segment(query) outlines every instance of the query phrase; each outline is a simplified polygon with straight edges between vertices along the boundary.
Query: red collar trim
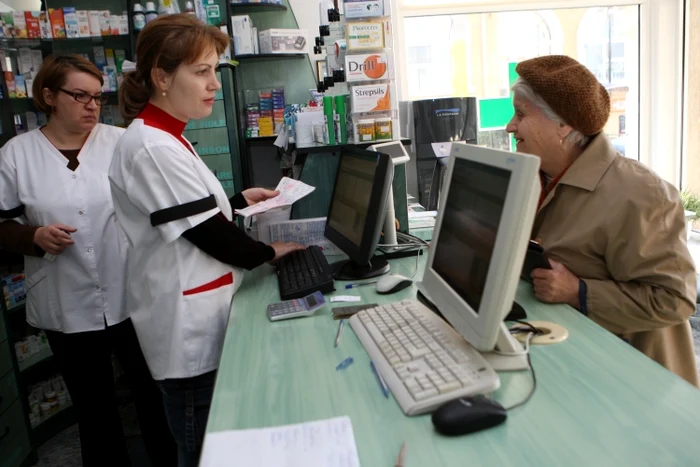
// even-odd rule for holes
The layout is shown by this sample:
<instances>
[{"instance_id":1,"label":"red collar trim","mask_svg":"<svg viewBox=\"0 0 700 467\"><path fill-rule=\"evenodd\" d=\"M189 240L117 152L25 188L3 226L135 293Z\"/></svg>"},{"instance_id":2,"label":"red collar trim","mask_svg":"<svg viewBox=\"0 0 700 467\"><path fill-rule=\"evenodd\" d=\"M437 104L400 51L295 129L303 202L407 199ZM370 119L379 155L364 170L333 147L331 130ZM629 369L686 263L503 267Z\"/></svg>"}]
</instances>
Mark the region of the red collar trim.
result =
<instances>
[{"instance_id":1,"label":"red collar trim","mask_svg":"<svg viewBox=\"0 0 700 467\"><path fill-rule=\"evenodd\" d=\"M175 118L165 111L149 102L136 118L143 119L145 125L153 127L169 133L181 142L189 152L193 152L190 146L182 135L187 123Z\"/></svg>"},{"instance_id":2,"label":"red collar trim","mask_svg":"<svg viewBox=\"0 0 700 467\"><path fill-rule=\"evenodd\" d=\"M145 124L160 129L169 133L176 137L181 136L185 128L187 123L177 119L158 107L149 102L137 117L144 120Z\"/></svg>"}]
</instances>

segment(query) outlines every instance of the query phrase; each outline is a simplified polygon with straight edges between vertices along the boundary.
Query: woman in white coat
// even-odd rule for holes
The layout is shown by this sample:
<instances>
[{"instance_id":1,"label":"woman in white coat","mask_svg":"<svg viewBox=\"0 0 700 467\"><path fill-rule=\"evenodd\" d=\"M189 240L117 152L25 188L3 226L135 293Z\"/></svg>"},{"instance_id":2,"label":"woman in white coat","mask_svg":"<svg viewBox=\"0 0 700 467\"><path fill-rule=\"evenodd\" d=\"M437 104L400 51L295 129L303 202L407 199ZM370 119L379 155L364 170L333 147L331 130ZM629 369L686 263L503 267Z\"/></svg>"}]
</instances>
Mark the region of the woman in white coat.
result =
<instances>
[{"instance_id":1,"label":"woman in white coat","mask_svg":"<svg viewBox=\"0 0 700 467\"><path fill-rule=\"evenodd\" d=\"M234 209L258 202L278 194L268 190L252 188L228 199L219 181L181 134L190 119L201 119L211 114L216 92L221 86L215 77L218 58L231 39L215 27L202 24L197 18L186 14L174 14L156 18L140 32L136 48L136 70L126 75L120 89L120 108L125 119L132 122L117 145L109 174L118 219L129 240L127 280L127 304L152 375L160 384L171 429L178 445L180 466L188 467L197 465L233 294L242 280L242 269L251 269L302 247L298 244L282 243L266 244L252 240L232 222Z\"/></svg>"},{"instance_id":2,"label":"woman in white coat","mask_svg":"<svg viewBox=\"0 0 700 467\"><path fill-rule=\"evenodd\" d=\"M77 54L46 59L33 84L34 103L50 117L46 126L12 138L0 151L0 247L25 255L26 299L27 323L45 332L77 413L84 466L129 466L130 462L115 398L112 353L116 355L130 382L145 444L153 465L175 465L176 446L168 430L160 393L149 372L125 306L125 282L126 238L116 221L107 174L115 145L125 130L98 123L100 108L107 101L102 93L102 75L92 63Z\"/></svg>"}]
</instances>

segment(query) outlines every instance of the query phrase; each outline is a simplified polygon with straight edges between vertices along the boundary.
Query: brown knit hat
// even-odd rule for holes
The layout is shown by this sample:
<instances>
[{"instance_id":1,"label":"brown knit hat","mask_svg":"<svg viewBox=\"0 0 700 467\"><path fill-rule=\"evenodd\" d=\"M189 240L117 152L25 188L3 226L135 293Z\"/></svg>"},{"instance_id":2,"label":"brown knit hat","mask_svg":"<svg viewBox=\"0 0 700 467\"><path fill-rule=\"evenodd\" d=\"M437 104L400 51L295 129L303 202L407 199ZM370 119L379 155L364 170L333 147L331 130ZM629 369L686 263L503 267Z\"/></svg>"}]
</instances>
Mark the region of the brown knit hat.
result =
<instances>
[{"instance_id":1,"label":"brown knit hat","mask_svg":"<svg viewBox=\"0 0 700 467\"><path fill-rule=\"evenodd\" d=\"M516 71L519 75L566 123L586 136L594 135L602 131L609 118L610 110L610 98L606 89L586 67L568 56L556 55L551 55L531 59L521 62L516 66Z\"/></svg>"}]
</instances>

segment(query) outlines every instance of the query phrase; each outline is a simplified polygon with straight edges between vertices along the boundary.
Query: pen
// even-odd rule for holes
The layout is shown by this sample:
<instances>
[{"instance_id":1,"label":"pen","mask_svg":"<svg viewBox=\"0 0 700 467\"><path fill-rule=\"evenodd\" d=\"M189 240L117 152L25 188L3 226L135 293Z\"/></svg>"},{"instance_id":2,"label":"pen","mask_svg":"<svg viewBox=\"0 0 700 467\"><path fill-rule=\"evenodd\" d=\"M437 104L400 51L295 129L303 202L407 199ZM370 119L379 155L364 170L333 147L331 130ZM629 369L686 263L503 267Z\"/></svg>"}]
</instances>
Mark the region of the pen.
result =
<instances>
[{"instance_id":1,"label":"pen","mask_svg":"<svg viewBox=\"0 0 700 467\"><path fill-rule=\"evenodd\" d=\"M395 467L404 467L405 465L405 461L406 443L404 442L396 459L395 463Z\"/></svg>"},{"instance_id":2,"label":"pen","mask_svg":"<svg viewBox=\"0 0 700 467\"><path fill-rule=\"evenodd\" d=\"M345 285L345 289L349 289L367 285L375 284L378 281L368 281L370 282L357 283L353 284L349 284Z\"/></svg>"},{"instance_id":3,"label":"pen","mask_svg":"<svg viewBox=\"0 0 700 467\"><path fill-rule=\"evenodd\" d=\"M376 376L380 384L383 393L386 398L389 398L389 390L385 382L372 361L370 361L370 365L373 372Z\"/></svg>"},{"instance_id":4,"label":"pen","mask_svg":"<svg viewBox=\"0 0 700 467\"><path fill-rule=\"evenodd\" d=\"M334 343L334 348L337 348L339 343L344 324L345 319L341 319L339 323Z\"/></svg>"}]
</instances>

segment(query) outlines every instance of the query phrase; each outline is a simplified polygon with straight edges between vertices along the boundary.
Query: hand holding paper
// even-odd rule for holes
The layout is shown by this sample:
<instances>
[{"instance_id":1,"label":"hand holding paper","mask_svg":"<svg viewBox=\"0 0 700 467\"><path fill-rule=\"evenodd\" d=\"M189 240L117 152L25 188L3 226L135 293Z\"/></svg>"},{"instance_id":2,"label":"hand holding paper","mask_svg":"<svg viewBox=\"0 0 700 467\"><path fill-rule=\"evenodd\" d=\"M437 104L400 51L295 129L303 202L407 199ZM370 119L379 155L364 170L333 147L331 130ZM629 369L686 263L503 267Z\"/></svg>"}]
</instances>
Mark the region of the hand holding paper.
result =
<instances>
[{"instance_id":1,"label":"hand holding paper","mask_svg":"<svg viewBox=\"0 0 700 467\"><path fill-rule=\"evenodd\" d=\"M275 189L281 193L277 196L240 210L235 210L236 214L246 217L257 214L262 213L274 208L290 205L314 191L315 187L310 186L300 181L285 177L283 177Z\"/></svg>"}]
</instances>

